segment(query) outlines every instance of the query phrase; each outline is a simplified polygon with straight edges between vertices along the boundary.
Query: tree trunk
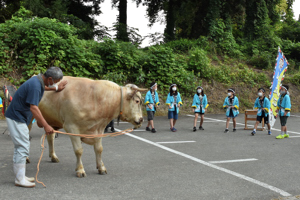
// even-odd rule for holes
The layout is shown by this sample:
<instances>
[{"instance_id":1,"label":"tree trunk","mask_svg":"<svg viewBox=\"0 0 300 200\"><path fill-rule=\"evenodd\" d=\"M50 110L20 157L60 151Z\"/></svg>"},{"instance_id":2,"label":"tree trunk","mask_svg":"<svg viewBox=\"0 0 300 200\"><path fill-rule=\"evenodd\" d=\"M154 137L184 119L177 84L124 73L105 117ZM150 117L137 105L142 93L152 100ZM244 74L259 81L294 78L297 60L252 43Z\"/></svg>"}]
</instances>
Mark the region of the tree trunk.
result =
<instances>
[{"instance_id":1,"label":"tree trunk","mask_svg":"<svg viewBox=\"0 0 300 200\"><path fill-rule=\"evenodd\" d=\"M117 39L128 42L129 41L127 29L127 0L119 0L119 22L117 32Z\"/></svg>"},{"instance_id":2,"label":"tree trunk","mask_svg":"<svg viewBox=\"0 0 300 200\"><path fill-rule=\"evenodd\" d=\"M169 0L167 12L166 19L166 27L164 32L165 38L165 42L171 41L175 39L175 35L174 31L175 27L175 18L174 13L175 3L174 1L176 0Z\"/></svg>"}]
</instances>

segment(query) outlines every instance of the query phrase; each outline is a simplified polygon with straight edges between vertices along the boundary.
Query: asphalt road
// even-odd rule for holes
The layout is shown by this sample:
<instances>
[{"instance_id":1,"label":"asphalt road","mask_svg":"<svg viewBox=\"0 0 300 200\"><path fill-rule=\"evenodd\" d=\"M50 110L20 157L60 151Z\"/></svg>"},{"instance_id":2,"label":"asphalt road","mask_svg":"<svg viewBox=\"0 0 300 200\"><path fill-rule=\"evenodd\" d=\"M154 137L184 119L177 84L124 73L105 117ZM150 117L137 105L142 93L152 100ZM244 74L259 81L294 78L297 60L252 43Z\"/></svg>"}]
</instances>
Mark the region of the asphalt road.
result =
<instances>
[{"instance_id":1,"label":"asphalt road","mask_svg":"<svg viewBox=\"0 0 300 200\"><path fill-rule=\"evenodd\" d=\"M76 160L69 137L61 134L55 141L56 154L60 158L60 163L51 163L48 154L48 148L46 148L41 164L38 178L46 184L46 188L39 184L34 188L22 188L14 186L14 176L12 168L13 144L7 133L1 134L6 128L6 121L0 121L0 199L128 199L227 199L272 199L287 196L294 196L300 193L300 158L300 122L300 114L295 114L287 120L291 138L280 140L274 139L280 132L272 129L272 136L267 135L267 131L257 131L256 136L251 136L250 131L244 130L244 116L240 115L237 119L237 132L232 132L232 123L229 133L223 133L225 126L225 115L206 115L204 125L205 131L192 132L193 122L193 116L180 116L176 126L177 132L170 131L167 117L155 117L155 125L158 133L145 132L146 121L142 127L130 134L107 138L103 138L103 161L107 169L108 175L99 175L96 168L95 155L92 146L84 144L83 163L87 177L78 179L75 175L75 164ZM34 125L31 135L32 136L30 154L31 163L27 165L27 176L35 176L36 168L40 153L40 139L43 131ZM127 123L121 123L115 128L123 130L132 127ZM274 128L280 130L280 125L278 119Z\"/></svg>"}]
</instances>

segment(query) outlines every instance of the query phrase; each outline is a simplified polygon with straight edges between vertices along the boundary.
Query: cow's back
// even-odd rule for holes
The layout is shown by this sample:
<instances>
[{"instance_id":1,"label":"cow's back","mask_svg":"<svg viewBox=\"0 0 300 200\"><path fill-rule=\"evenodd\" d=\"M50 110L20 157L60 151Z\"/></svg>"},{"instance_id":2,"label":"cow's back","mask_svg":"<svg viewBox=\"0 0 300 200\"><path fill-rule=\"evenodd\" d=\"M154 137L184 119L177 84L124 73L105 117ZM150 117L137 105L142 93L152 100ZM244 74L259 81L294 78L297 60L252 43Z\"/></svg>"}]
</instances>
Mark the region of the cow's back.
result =
<instances>
[{"instance_id":1,"label":"cow's back","mask_svg":"<svg viewBox=\"0 0 300 200\"><path fill-rule=\"evenodd\" d=\"M115 114L113 108L117 108L120 103L119 97L118 96L120 92L120 87L116 84L110 81L102 80L95 81L91 79L67 76L62 79L69 81L65 88L65 89L60 92L49 91L45 91L44 95L39 105L41 111L48 124L54 127L63 128L63 123L73 123L78 125L82 124L84 126L88 125L92 126L94 122L97 123L97 119L105 119L102 120L104 124L109 122L109 120L113 118Z\"/></svg>"}]
</instances>

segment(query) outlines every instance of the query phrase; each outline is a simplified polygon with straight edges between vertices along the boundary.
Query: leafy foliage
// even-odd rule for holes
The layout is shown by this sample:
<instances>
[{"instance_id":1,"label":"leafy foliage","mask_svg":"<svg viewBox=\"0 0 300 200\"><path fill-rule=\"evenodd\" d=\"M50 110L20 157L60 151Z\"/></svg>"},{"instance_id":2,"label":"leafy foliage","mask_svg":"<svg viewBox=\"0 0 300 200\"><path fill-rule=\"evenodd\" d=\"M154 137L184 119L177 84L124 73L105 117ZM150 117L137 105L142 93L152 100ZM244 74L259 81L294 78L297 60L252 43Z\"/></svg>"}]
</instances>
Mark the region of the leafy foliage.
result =
<instances>
[{"instance_id":1,"label":"leafy foliage","mask_svg":"<svg viewBox=\"0 0 300 200\"><path fill-rule=\"evenodd\" d=\"M79 30L75 27L61 22L55 19L33 17L30 11L21 8L12 19L0 24L0 72L8 77L17 71L22 73L23 79L13 80L18 85L33 75L45 71L48 67L53 65L61 67L66 75L87 77L95 79L107 79L122 84L130 82L147 87L151 81L155 81L159 84L160 90L167 92L171 83L176 83L182 94L189 96L194 92L195 88L202 80L215 81L228 85L237 84L252 87L259 85L269 86L270 82L264 72L247 67L245 61L257 68L267 70L274 64L278 44L282 45L285 55L292 57L291 62L296 70L298 64L300 45L289 40L281 40L274 32L263 38L258 38L252 41L245 39L236 40L226 22L221 19L216 20L217 24L211 28L209 37L202 36L196 39L181 39L143 49L138 48L137 44L105 38L99 42L92 40L81 40L77 35ZM287 79L294 83L298 83L296 74L293 78ZM229 57L236 57L235 60Z\"/></svg>"}]
</instances>

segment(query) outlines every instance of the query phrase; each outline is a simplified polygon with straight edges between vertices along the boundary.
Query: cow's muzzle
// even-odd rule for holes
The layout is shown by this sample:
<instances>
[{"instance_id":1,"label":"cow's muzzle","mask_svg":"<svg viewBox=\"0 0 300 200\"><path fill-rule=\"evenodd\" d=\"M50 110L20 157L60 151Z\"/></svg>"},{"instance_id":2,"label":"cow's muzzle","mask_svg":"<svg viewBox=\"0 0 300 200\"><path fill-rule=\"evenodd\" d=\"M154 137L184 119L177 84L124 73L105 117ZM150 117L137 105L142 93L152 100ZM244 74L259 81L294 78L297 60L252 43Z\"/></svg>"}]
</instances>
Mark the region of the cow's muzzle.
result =
<instances>
[{"instance_id":1,"label":"cow's muzzle","mask_svg":"<svg viewBox=\"0 0 300 200\"><path fill-rule=\"evenodd\" d=\"M142 117L138 120L140 121L134 121L136 125L140 125L143 121L143 117Z\"/></svg>"}]
</instances>

